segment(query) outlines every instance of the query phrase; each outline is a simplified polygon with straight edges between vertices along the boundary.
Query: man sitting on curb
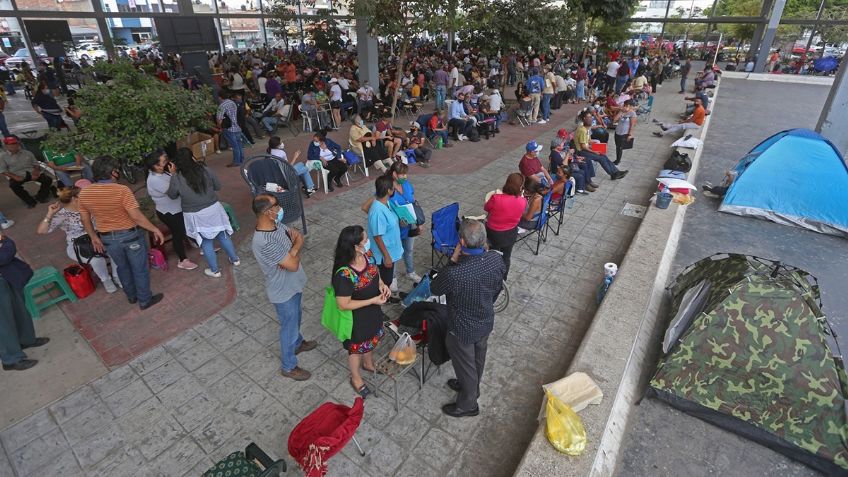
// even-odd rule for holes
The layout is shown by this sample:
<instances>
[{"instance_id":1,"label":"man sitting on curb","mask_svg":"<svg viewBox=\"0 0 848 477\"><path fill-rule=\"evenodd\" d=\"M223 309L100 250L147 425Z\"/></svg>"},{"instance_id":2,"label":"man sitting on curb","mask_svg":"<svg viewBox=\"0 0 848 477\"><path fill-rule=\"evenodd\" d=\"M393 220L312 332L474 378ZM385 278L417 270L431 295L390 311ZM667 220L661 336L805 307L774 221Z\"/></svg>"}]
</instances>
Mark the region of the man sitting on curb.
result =
<instances>
[{"instance_id":1,"label":"man sitting on curb","mask_svg":"<svg viewBox=\"0 0 848 477\"><path fill-rule=\"evenodd\" d=\"M457 93L457 99L450 105L448 128L453 128L455 131L455 136L458 141L467 140L471 129L473 126L473 122L466 112L464 107L465 95L461 93Z\"/></svg>"},{"instance_id":2,"label":"man sitting on curb","mask_svg":"<svg viewBox=\"0 0 848 477\"><path fill-rule=\"evenodd\" d=\"M666 134L689 129L698 129L703 125L706 113L699 97L695 97L694 101L695 105L695 108L690 116L684 119L677 124L661 123L655 120L653 121L658 124L662 131L660 132L653 132L653 135L657 137L662 137Z\"/></svg>"},{"instance_id":3,"label":"man sitting on curb","mask_svg":"<svg viewBox=\"0 0 848 477\"><path fill-rule=\"evenodd\" d=\"M584 111L580 117L582 124L575 131L573 140L575 145L576 155L588 161L589 160L599 163L606 173L610 175L611 180L617 180L625 177L628 172L627 170L620 171L606 155L598 154L592 151L589 144L589 129L592 124L592 116L588 111Z\"/></svg>"}]
</instances>

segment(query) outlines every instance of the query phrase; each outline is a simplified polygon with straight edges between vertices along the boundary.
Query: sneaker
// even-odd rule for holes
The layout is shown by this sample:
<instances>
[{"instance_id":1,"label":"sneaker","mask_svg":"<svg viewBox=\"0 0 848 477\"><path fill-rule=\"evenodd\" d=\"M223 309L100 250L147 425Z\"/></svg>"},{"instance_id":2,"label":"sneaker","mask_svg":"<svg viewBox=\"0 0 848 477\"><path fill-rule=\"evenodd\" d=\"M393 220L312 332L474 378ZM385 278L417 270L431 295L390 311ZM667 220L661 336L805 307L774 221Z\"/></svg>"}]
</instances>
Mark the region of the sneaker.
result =
<instances>
[{"instance_id":1,"label":"sneaker","mask_svg":"<svg viewBox=\"0 0 848 477\"><path fill-rule=\"evenodd\" d=\"M390 285L390 289L392 293L397 293L398 291L397 281L397 277L394 277L391 284Z\"/></svg>"},{"instance_id":2,"label":"sneaker","mask_svg":"<svg viewBox=\"0 0 848 477\"><path fill-rule=\"evenodd\" d=\"M541 120L538 120L538 124L545 124L549 121L543 119L539 119Z\"/></svg>"},{"instance_id":3,"label":"sneaker","mask_svg":"<svg viewBox=\"0 0 848 477\"><path fill-rule=\"evenodd\" d=\"M210 269L211 268L207 268L204 270L204 274L210 277L216 278L220 278L222 275L220 271L215 272Z\"/></svg>"},{"instance_id":4,"label":"sneaker","mask_svg":"<svg viewBox=\"0 0 848 477\"><path fill-rule=\"evenodd\" d=\"M579 194L586 195L590 194L587 191L583 190L577 190L578 195Z\"/></svg>"},{"instance_id":5,"label":"sneaker","mask_svg":"<svg viewBox=\"0 0 848 477\"><path fill-rule=\"evenodd\" d=\"M193 270L199 267L198 266L198 265L188 259L186 259L178 262L178 268L186 270Z\"/></svg>"},{"instance_id":6,"label":"sneaker","mask_svg":"<svg viewBox=\"0 0 848 477\"><path fill-rule=\"evenodd\" d=\"M463 135L458 135L457 140L461 142L462 141L468 140L468 137Z\"/></svg>"},{"instance_id":7,"label":"sneaker","mask_svg":"<svg viewBox=\"0 0 848 477\"><path fill-rule=\"evenodd\" d=\"M291 370L287 372L281 369L279 373L281 376L286 377L292 379L296 381L304 381L310 379L311 375L310 372L298 367L296 367Z\"/></svg>"},{"instance_id":8,"label":"sneaker","mask_svg":"<svg viewBox=\"0 0 848 477\"><path fill-rule=\"evenodd\" d=\"M519 227L518 226L517 233L520 234L524 234L528 232L529 231L523 228Z\"/></svg>"},{"instance_id":9,"label":"sneaker","mask_svg":"<svg viewBox=\"0 0 848 477\"><path fill-rule=\"evenodd\" d=\"M408 278L415 283L421 282L422 278L422 277L418 275L418 274L414 272L407 273L407 278Z\"/></svg>"},{"instance_id":10,"label":"sneaker","mask_svg":"<svg viewBox=\"0 0 848 477\"><path fill-rule=\"evenodd\" d=\"M108 279L104 281L103 280L103 284L105 289L107 293L111 294L116 292L117 291L117 287L113 281L111 280L113 279Z\"/></svg>"},{"instance_id":11,"label":"sneaker","mask_svg":"<svg viewBox=\"0 0 848 477\"><path fill-rule=\"evenodd\" d=\"M236 260L231 262L232 265L236 267L240 266L241 264L240 258Z\"/></svg>"},{"instance_id":12,"label":"sneaker","mask_svg":"<svg viewBox=\"0 0 848 477\"><path fill-rule=\"evenodd\" d=\"M13 220L9 219L7 219L5 223L0 224L0 229L5 230L13 226L15 223Z\"/></svg>"}]
</instances>

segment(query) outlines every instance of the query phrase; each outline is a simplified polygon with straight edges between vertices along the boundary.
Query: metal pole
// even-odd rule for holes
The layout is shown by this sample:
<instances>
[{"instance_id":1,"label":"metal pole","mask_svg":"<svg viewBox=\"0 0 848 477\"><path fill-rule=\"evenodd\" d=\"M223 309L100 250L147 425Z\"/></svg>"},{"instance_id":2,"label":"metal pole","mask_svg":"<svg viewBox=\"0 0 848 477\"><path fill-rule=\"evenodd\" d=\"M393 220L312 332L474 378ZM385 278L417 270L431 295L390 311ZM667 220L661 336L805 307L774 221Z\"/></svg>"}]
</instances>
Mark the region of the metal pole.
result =
<instances>
[{"instance_id":1,"label":"metal pole","mask_svg":"<svg viewBox=\"0 0 848 477\"><path fill-rule=\"evenodd\" d=\"M713 63L714 66L716 63L719 50L723 37L723 32L720 32L720 35L712 63Z\"/></svg>"},{"instance_id":2,"label":"metal pole","mask_svg":"<svg viewBox=\"0 0 848 477\"><path fill-rule=\"evenodd\" d=\"M817 31L818 27L818 23L821 17L825 4L825 0L822 0L818 9L814 24L808 40L806 46L803 56L803 60L806 61L813 39Z\"/></svg>"},{"instance_id":3,"label":"metal pole","mask_svg":"<svg viewBox=\"0 0 848 477\"><path fill-rule=\"evenodd\" d=\"M664 38L664 34L669 13L672 0L668 0L667 2L667 6L661 31L660 37L660 41L661 43Z\"/></svg>"},{"instance_id":4,"label":"metal pole","mask_svg":"<svg viewBox=\"0 0 848 477\"><path fill-rule=\"evenodd\" d=\"M300 48L299 46L300 51L304 51L305 46L304 27L303 29L302 13L301 0L298 0L297 4L298 10L298 18L300 34Z\"/></svg>"},{"instance_id":5,"label":"metal pole","mask_svg":"<svg viewBox=\"0 0 848 477\"><path fill-rule=\"evenodd\" d=\"M770 13L766 29L755 65L754 72L762 72L768 60L770 49L775 37L776 32L787 0L775 0L774 5Z\"/></svg>"},{"instance_id":6,"label":"metal pole","mask_svg":"<svg viewBox=\"0 0 848 477\"><path fill-rule=\"evenodd\" d=\"M848 134L844 133L848 125L848 73L845 72L848 67L848 62L843 61L840 66L817 124L816 131L820 133L831 141L844 156L848 153Z\"/></svg>"}]
</instances>

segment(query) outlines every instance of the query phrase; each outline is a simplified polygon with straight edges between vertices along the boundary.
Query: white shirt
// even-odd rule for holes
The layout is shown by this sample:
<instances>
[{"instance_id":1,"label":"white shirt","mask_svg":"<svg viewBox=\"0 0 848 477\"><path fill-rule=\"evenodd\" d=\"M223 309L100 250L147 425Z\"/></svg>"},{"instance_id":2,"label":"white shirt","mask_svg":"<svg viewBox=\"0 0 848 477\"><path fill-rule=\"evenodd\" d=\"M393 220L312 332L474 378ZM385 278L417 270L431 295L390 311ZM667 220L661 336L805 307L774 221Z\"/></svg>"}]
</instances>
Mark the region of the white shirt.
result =
<instances>
[{"instance_id":1,"label":"white shirt","mask_svg":"<svg viewBox=\"0 0 848 477\"><path fill-rule=\"evenodd\" d=\"M561 75L555 75L554 78L555 78L556 88L556 92L560 92L564 91L568 88L564 79Z\"/></svg>"},{"instance_id":2,"label":"white shirt","mask_svg":"<svg viewBox=\"0 0 848 477\"><path fill-rule=\"evenodd\" d=\"M607 73L606 71L607 76L614 77L617 75L617 72L620 67L620 64L616 61L612 61L608 63L607 68Z\"/></svg>"},{"instance_id":3,"label":"white shirt","mask_svg":"<svg viewBox=\"0 0 848 477\"><path fill-rule=\"evenodd\" d=\"M341 101L342 99L342 89L339 85L338 83L334 83L330 88L330 100L333 101Z\"/></svg>"},{"instance_id":4,"label":"white shirt","mask_svg":"<svg viewBox=\"0 0 848 477\"><path fill-rule=\"evenodd\" d=\"M149 196L153 200L157 211L164 214L177 214L182 212L180 198L172 199L167 195L167 191L170 185L171 175L164 173L159 173L151 172L148 177L146 183Z\"/></svg>"},{"instance_id":5,"label":"white shirt","mask_svg":"<svg viewBox=\"0 0 848 477\"><path fill-rule=\"evenodd\" d=\"M286 152L282 149L271 149L270 154L271 156L276 157L283 160L283 161L288 162L287 156Z\"/></svg>"},{"instance_id":6,"label":"white shirt","mask_svg":"<svg viewBox=\"0 0 848 477\"><path fill-rule=\"evenodd\" d=\"M356 91L360 100L365 101L371 101L373 97L374 93L373 89L370 85L366 85L361 87Z\"/></svg>"},{"instance_id":7,"label":"white shirt","mask_svg":"<svg viewBox=\"0 0 848 477\"><path fill-rule=\"evenodd\" d=\"M348 82L350 81L345 78L338 78L338 83L340 87L344 90L346 90L350 88L350 83Z\"/></svg>"},{"instance_id":8,"label":"white shirt","mask_svg":"<svg viewBox=\"0 0 848 477\"><path fill-rule=\"evenodd\" d=\"M333 150L327 149L323 148L319 149L319 155L322 160L326 161L330 161L334 159L335 159L335 157L332 151Z\"/></svg>"},{"instance_id":9,"label":"white shirt","mask_svg":"<svg viewBox=\"0 0 848 477\"><path fill-rule=\"evenodd\" d=\"M263 110L263 112L272 111L274 115L282 115L282 110L285 105L284 99L280 99L278 102L275 97Z\"/></svg>"},{"instance_id":10,"label":"white shirt","mask_svg":"<svg viewBox=\"0 0 848 477\"><path fill-rule=\"evenodd\" d=\"M450 74L451 86L457 86L457 84L459 76L458 69L454 66L451 71Z\"/></svg>"},{"instance_id":11,"label":"white shirt","mask_svg":"<svg viewBox=\"0 0 848 477\"><path fill-rule=\"evenodd\" d=\"M502 104L502 98L498 90L493 90L489 97L489 110L496 112L500 111Z\"/></svg>"},{"instance_id":12,"label":"white shirt","mask_svg":"<svg viewBox=\"0 0 848 477\"><path fill-rule=\"evenodd\" d=\"M267 94L266 87L267 78L265 77L260 76L257 80L258 88L260 93L263 94Z\"/></svg>"}]
</instances>

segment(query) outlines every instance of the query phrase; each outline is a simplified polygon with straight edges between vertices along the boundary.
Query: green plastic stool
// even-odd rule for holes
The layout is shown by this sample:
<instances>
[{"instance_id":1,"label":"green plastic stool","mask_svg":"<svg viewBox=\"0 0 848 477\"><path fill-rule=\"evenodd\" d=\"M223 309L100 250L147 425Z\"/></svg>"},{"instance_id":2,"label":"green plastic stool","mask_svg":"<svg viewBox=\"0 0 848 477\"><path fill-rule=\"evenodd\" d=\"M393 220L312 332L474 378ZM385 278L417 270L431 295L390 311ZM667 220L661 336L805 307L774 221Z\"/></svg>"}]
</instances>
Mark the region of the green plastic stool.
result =
<instances>
[{"instance_id":1,"label":"green plastic stool","mask_svg":"<svg viewBox=\"0 0 848 477\"><path fill-rule=\"evenodd\" d=\"M234 232L239 231L240 227L238 222L234 211L231 205L225 202L221 202L221 203L225 210L227 214L232 228Z\"/></svg>"},{"instance_id":2,"label":"green plastic stool","mask_svg":"<svg viewBox=\"0 0 848 477\"><path fill-rule=\"evenodd\" d=\"M61 273L55 268L51 266L47 266L36 270L24 289L26 307L33 319L40 319L40 311L45 309L61 301L66 300L73 302L77 302L77 297L68 284ZM38 302L39 298L50 294L55 288L62 292L59 296L49 297L46 301Z\"/></svg>"}]
</instances>

